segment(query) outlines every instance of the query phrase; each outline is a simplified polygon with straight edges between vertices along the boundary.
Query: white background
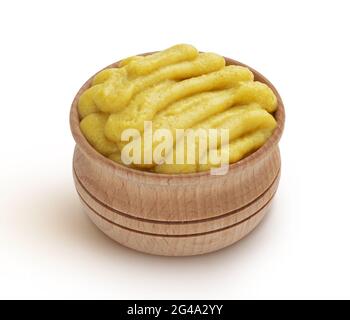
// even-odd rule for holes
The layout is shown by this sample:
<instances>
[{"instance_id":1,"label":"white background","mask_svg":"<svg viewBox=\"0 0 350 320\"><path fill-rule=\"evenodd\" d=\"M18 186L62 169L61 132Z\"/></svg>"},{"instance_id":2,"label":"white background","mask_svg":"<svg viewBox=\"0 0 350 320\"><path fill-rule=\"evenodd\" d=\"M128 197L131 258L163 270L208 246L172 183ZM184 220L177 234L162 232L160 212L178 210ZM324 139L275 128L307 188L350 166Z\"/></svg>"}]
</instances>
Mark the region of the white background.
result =
<instances>
[{"instance_id":1,"label":"white background","mask_svg":"<svg viewBox=\"0 0 350 320\"><path fill-rule=\"evenodd\" d=\"M0 166L0 298L66 298L159 299L306 298L350 298L350 259L349 154L350 100L349 77L350 65L349 35L350 25L348 1L111 1L33 1L2 1L0 5L0 127L1 149ZM209 255L184 258L169 258L149 256L125 248L111 241L93 225L82 211L72 182L71 165L74 143L69 130L68 117L71 101L82 83L99 69L128 55L163 49L177 43L189 43L204 51L213 51L244 62L260 71L274 83L284 100L287 117L286 128L281 142L282 160L282 180L271 212L254 232L236 245Z\"/></svg>"}]
</instances>

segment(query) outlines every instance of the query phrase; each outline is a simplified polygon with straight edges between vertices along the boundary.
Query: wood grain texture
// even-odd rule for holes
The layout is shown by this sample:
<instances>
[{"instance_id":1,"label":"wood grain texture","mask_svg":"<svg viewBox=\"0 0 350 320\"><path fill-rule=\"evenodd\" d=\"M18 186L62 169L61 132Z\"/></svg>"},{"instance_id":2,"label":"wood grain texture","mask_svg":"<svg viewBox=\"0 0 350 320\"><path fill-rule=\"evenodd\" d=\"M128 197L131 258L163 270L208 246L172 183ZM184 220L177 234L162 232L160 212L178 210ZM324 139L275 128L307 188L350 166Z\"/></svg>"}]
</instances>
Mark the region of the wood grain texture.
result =
<instances>
[{"instance_id":1,"label":"wood grain texture","mask_svg":"<svg viewBox=\"0 0 350 320\"><path fill-rule=\"evenodd\" d=\"M282 101L278 93L271 83L259 73L251 68L256 80L266 83L276 94L278 101L278 107L275 115L277 127L273 134L263 146L254 153L229 167L229 172L223 176L214 176L207 172L184 174L159 174L136 170L120 165L104 157L92 148L80 131L77 104L80 94L91 85L91 77L79 91L73 102L70 115L71 130L77 144L74 156L73 165L74 178L77 190L84 206L91 219L108 235L119 242L132 248L145 252L164 255L189 255L209 252L231 244L250 232L263 217L278 187L281 162L278 145L284 126L284 109ZM226 57L227 64L242 64Z\"/></svg>"},{"instance_id":2,"label":"wood grain texture","mask_svg":"<svg viewBox=\"0 0 350 320\"><path fill-rule=\"evenodd\" d=\"M94 195L90 194L74 172L73 172L76 188L82 203L85 208L99 214L107 220L119 225L138 231L159 234L178 235L193 234L211 231L223 228L239 222L249 217L266 205L273 197L277 190L280 175L278 174L273 181L270 187L252 202L238 209L215 217L205 218L198 220L168 221L150 220L136 217L114 209L96 199Z\"/></svg>"},{"instance_id":3,"label":"wood grain texture","mask_svg":"<svg viewBox=\"0 0 350 320\"><path fill-rule=\"evenodd\" d=\"M103 232L112 239L125 246L141 252L157 255L170 256L187 256L204 254L224 248L236 242L251 232L261 221L269 209L271 202L270 202L254 215L249 218L231 226L217 231L193 235L175 236L156 235L143 233L120 227L102 218L89 210L86 211L90 218L96 225Z\"/></svg>"},{"instance_id":4,"label":"wood grain texture","mask_svg":"<svg viewBox=\"0 0 350 320\"><path fill-rule=\"evenodd\" d=\"M152 174L153 180L144 181L142 177L147 172L140 172L142 175L119 176L117 171L112 167L101 165L84 154L78 146L74 161L74 170L80 181L90 193L94 195L97 200L108 205L115 210L140 218L161 221L182 221L195 220L215 217L240 208L255 200L261 194L268 189L279 172L280 166L279 152L277 147L271 148L270 152L263 154L260 160L235 170L230 169L226 175L220 176L204 175L190 179L186 177L173 177L168 179L166 184L157 183L159 174Z\"/></svg>"}]
</instances>

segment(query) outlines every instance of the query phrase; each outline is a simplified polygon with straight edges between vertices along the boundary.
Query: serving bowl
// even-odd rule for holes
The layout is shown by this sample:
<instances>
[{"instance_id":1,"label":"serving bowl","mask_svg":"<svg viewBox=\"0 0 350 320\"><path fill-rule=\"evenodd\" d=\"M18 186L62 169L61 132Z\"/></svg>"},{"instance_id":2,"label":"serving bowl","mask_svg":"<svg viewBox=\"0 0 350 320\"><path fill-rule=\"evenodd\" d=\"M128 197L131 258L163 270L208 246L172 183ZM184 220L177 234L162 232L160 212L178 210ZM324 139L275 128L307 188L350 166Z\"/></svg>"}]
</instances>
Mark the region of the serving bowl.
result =
<instances>
[{"instance_id":1,"label":"serving bowl","mask_svg":"<svg viewBox=\"0 0 350 320\"><path fill-rule=\"evenodd\" d=\"M278 106L274 115L277 122L277 127L272 135L262 147L242 160L230 165L226 175L211 175L210 171L184 174L160 174L133 169L116 163L97 152L86 140L79 127L80 121L77 106L80 95L91 86L92 76L79 90L72 103L70 114L70 124L72 133L76 143L73 160L73 176L78 195L87 214L100 230L116 241L135 250L157 255L176 256L198 255L218 250L234 243L250 233L259 223L268 211L278 187L281 164L280 154L278 144L283 132L285 117L283 102L275 87L261 74L244 64L229 58L225 58L227 65L238 65L247 67L253 72L255 79L268 85L277 96ZM119 61L107 67L117 67Z\"/></svg>"}]
</instances>

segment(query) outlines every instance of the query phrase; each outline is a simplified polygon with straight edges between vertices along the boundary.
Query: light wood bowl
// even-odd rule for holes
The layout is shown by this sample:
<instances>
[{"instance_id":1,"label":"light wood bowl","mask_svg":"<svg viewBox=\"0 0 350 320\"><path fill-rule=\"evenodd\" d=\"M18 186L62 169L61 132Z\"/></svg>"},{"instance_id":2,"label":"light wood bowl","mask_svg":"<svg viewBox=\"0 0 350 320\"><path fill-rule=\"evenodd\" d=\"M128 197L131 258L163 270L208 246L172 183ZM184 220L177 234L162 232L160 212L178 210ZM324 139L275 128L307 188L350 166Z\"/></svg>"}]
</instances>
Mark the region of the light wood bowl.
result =
<instances>
[{"instance_id":1,"label":"light wood bowl","mask_svg":"<svg viewBox=\"0 0 350 320\"><path fill-rule=\"evenodd\" d=\"M215 176L207 172L187 174L159 174L132 169L118 164L103 156L93 149L80 131L77 104L80 96L91 84L92 76L81 88L73 101L70 114L70 126L76 145L73 161L73 174L77 191L84 208L91 220L107 235L121 244L136 250L152 254L171 256L181 256L203 254L223 248L241 239L253 230L265 216L278 187L281 163L278 145L284 126L285 116L283 103L279 94L272 84L258 72L249 67L254 74L256 80L266 83L276 94L278 101L278 106L275 116L278 125L273 134L260 149L238 162L230 165L227 175ZM236 65L247 66L234 60L225 57L227 65ZM107 67L118 67L118 62Z\"/></svg>"}]
</instances>

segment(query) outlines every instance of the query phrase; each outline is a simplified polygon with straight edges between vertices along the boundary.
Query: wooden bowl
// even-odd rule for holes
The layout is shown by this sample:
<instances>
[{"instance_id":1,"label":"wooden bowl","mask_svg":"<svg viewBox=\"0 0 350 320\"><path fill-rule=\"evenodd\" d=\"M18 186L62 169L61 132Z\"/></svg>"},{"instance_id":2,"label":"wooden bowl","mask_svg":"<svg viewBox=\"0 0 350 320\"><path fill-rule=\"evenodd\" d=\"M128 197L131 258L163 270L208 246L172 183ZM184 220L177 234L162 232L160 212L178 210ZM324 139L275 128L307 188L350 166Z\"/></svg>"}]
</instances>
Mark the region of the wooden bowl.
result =
<instances>
[{"instance_id":1,"label":"wooden bowl","mask_svg":"<svg viewBox=\"0 0 350 320\"><path fill-rule=\"evenodd\" d=\"M123 245L146 253L170 256L182 256L203 254L223 248L243 238L257 226L267 212L278 187L281 163L278 145L284 126L285 116L283 103L279 94L272 84L258 72L249 67L254 74L256 80L266 83L274 92L278 100L278 106L275 116L278 125L273 134L260 149L238 162L230 165L227 175L216 176L206 172L183 174L159 174L132 169L116 163L98 153L87 141L80 130L77 106L80 95L91 85L92 76L80 89L73 101L70 114L70 126L76 145L73 161L73 172L76 188L84 208L91 219L105 234ZM236 65L247 66L230 58L225 58L227 65ZM118 62L107 67L118 67Z\"/></svg>"}]
</instances>

